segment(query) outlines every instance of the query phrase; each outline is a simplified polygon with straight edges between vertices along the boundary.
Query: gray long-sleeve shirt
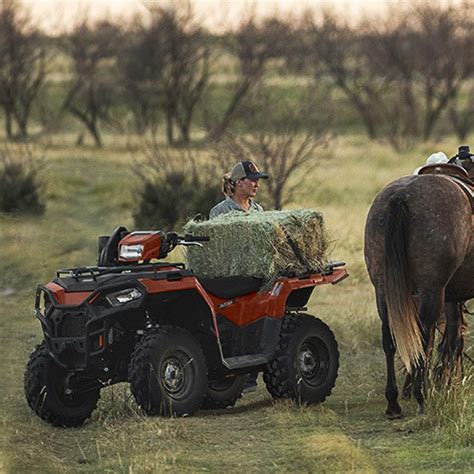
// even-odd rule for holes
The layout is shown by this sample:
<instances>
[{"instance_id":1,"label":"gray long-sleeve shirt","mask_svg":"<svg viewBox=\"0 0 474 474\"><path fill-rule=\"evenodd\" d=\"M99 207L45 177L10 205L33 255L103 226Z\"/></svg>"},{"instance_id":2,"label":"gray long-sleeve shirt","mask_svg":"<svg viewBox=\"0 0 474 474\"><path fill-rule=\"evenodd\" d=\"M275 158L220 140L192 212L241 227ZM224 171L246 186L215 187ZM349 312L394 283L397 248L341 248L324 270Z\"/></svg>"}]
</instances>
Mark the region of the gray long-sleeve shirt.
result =
<instances>
[{"instance_id":1,"label":"gray long-sleeve shirt","mask_svg":"<svg viewBox=\"0 0 474 474\"><path fill-rule=\"evenodd\" d=\"M226 199L222 201L215 206L211 209L209 214L209 218L213 218L219 215L227 213L232 211L251 212L257 211L258 212L262 212L263 210L262 206L250 199L250 206L248 211L246 211L236 202L230 197L226 197Z\"/></svg>"}]
</instances>

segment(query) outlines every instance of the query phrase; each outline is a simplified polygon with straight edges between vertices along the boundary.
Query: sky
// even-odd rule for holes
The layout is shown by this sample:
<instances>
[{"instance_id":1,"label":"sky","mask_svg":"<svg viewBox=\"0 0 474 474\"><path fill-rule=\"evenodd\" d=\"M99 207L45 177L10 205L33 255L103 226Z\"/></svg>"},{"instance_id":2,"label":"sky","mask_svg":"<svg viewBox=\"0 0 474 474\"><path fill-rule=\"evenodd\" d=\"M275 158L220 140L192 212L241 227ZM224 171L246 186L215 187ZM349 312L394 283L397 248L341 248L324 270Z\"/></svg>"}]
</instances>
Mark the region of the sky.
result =
<instances>
[{"instance_id":1,"label":"sky","mask_svg":"<svg viewBox=\"0 0 474 474\"><path fill-rule=\"evenodd\" d=\"M363 12L382 12L385 4L384 0L238 0L190 0L198 16L210 29L219 30L227 26L238 24L240 18L253 7L259 16L269 15L276 12L283 16L300 14L307 9L319 10L325 7L334 7L342 15L359 17ZM173 5L177 0L59 0L23 0L24 4L28 6L38 26L50 33L64 31L73 25L78 16L86 12L91 18L96 19L106 17L110 19L131 18L138 14L147 17L149 5Z\"/></svg>"}]
</instances>

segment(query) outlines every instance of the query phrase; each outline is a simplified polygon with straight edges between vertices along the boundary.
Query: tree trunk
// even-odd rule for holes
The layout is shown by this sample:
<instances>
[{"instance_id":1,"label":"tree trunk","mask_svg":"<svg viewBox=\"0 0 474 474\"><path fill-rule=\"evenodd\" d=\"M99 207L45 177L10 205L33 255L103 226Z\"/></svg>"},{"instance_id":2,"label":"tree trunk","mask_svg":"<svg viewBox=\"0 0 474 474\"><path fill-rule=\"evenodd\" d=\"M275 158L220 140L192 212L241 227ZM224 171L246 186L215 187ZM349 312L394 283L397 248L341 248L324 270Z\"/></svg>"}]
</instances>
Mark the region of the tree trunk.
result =
<instances>
[{"instance_id":1,"label":"tree trunk","mask_svg":"<svg viewBox=\"0 0 474 474\"><path fill-rule=\"evenodd\" d=\"M180 127L181 137L183 143L188 144L190 141L190 135L189 128L190 130L189 124L187 124Z\"/></svg>"},{"instance_id":2,"label":"tree trunk","mask_svg":"<svg viewBox=\"0 0 474 474\"><path fill-rule=\"evenodd\" d=\"M465 141L472 126L474 122L471 118L473 116L473 112L470 112L469 107L464 111L458 111L454 105L452 105L449 110L449 117L451 121L453 129L457 137L461 142Z\"/></svg>"},{"instance_id":3,"label":"tree trunk","mask_svg":"<svg viewBox=\"0 0 474 474\"><path fill-rule=\"evenodd\" d=\"M276 210L281 210L282 208L282 192L283 187L280 187L276 189L274 195L273 194L274 208Z\"/></svg>"},{"instance_id":4,"label":"tree trunk","mask_svg":"<svg viewBox=\"0 0 474 474\"><path fill-rule=\"evenodd\" d=\"M186 144L190 143L190 130L192 118L192 111L191 113L187 113L184 118L180 118L179 122L179 126L181 137L182 142Z\"/></svg>"},{"instance_id":5,"label":"tree trunk","mask_svg":"<svg viewBox=\"0 0 474 474\"><path fill-rule=\"evenodd\" d=\"M231 99L220 123L211 130L208 135L208 140L216 140L226 131L230 124L241 102L244 97L248 92L253 84L257 82L258 78L252 78L246 78L239 84L234 93Z\"/></svg>"},{"instance_id":6,"label":"tree trunk","mask_svg":"<svg viewBox=\"0 0 474 474\"><path fill-rule=\"evenodd\" d=\"M11 111L6 108L5 109L5 131L7 139L10 140L13 138L12 123Z\"/></svg>"},{"instance_id":7,"label":"tree trunk","mask_svg":"<svg viewBox=\"0 0 474 474\"><path fill-rule=\"evenodd\" d=\"M353 91L342 79L338 79L336 83L342 90L353 104L356 110L360 115L367 132L369 138L372 140L376 139L378 135L373 115L370 110L370 104L364 102L358 93Z\"/></svg>"},{"instance_id":8,"label":"tree trunk","mask_svg":"<svg viewBox=\"0 0 474 474\"><path fill-rule=\"evenodd\" d=\"M450 91L439 98L435 107L431 107L427 116L424 128L424 139L427 140L432 136L434 129L440 118L441 114L453 99L455 95L452 91Z\"/></svg>"},{"instance_id":9,"label":"tree trunk","mask_svg":"<svg viewBox=\"0 0 474 474\"><path fill-rule=\"evenodd\" d=\"M167 140L170 145L174 143L174 132L173 119L173 115L171 110L167 110L166 113L166 132Z\"/></svg>"},{"instance_id":10,"label":"tree trunk","mask_svg":"<svg viewBox=\"0 0 474 474\"><path fill-rule=\"evenodd\" d=\"M431 135L434 124L433 112L434 108L433 104L434 98L434 87L431 81L431 78L428 78L425 87L425 113L423 127L423 139L428 140Z\"/></svg>"},{"instance_id":11,"label":"tree trunk","mask_svg":"<svg viewBox=\"0 0 474 474\"><path fill-rule=\"evenodd\" d=\"M138 103L136 107L132 111L134 118L135 126L135 130L137 134L141 135L145 134L146 130L150 127L150 117L151 113L149 109L148 104L144 102L137 101Z\"/></svg>"},{"instance_id":12,"label":"tree trunk","mask_svg":"<svg viewBox=\"0 0 474 474\"><path fill-rule=\"evenodd\" d=\"M102 148L102 142L99 130L97 124L97 120L93 117L88 117L86 113L83 112L77 108L73 106L69 106L68 108L72 114L82 122L86 127L92 136L97 147Z\"/></svg>"},{"instance_id":13,"label":"tree trunk","mask_svg":"<svg viewBox=\"0 0 474 474\"><path fill-rule=\"evenodd\" d=\"M417 108L416 101L413 92L413 86L411 81L407 78L403 80L403 86L402 88L404 100L409 112L409 123L406 124L407 130L411 136L417 137L419 134L419 124Z\"/></svg>"},{"instance_id":14,"label":"tree trunk","mask_svg":"<svg viewBox=\"0 0 474 474\"><path fill-rule=\"evenodd\" d=\"M26 118L22 118L18 120L17 121L19 133L19 137L22 141L27 139L28 137L28 133L27 120Z\"/></svg>"},{"instance_id":15,"label":"tree trunk","mask_svg":"<svg viewBox=\"0 0 474 474\"><path fill-rule=\"evenodd\" d=\"M94 140L96 147L101 148L102 148L103 145L98 127L96 121L91 121L87 123L86 124L86 125L92 136Z\"/></svg>"},{"instance_id":16,"label":"tree trunk","mask_svg":"<svg viewBox=\"0 0 474 474\"><path fill-rule=\"evenodd\" d=\"M376 139L378 135L376 129L373 119L368 111L363 109L359 109L359 113L360 113L367 132L369 138L372 140Z\"/></svg>"}]
</instances>

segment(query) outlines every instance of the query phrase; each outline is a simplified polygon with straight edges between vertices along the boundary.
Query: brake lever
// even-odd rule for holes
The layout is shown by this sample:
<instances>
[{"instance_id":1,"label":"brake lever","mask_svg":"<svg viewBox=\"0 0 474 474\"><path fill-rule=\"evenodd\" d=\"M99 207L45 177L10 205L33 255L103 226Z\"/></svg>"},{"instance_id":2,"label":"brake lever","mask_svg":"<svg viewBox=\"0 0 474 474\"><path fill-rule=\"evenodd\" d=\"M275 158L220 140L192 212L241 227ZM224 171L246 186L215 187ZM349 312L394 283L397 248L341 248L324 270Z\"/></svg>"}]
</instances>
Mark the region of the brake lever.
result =
<instances>
[{"instance_id":1,"label":"brake lever","mask_svg":"<svg viewBox=\"0 0 474 474\"><path fill-rule=\"evenodd\" d=\"M204 246L201 243L197 242L177 241L179 245L188 246L197 246L202 248Z\"/></svg>"}]
</instances>

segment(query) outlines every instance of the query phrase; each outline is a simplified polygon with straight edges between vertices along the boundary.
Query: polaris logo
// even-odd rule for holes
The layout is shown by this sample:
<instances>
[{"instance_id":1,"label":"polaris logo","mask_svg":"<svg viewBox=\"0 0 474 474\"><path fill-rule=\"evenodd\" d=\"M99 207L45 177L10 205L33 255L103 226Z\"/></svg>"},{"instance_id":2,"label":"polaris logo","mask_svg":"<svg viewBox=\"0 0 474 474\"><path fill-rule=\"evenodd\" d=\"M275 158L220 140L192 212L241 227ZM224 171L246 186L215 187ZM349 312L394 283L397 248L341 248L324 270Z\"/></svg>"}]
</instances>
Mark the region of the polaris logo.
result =
<instances>
[{"instance_id":1,"label":"polaris logo","mask_svg":"<svg viewBox=\"0 0 474 474\"><path fill-rule=\"evenodd\" d=\"M222 309L227 307L233 304L236 301L233 299L231 300L229 300L223 303L218 306L220 308L218 309Z\"/></svg>"}]
</instances>

